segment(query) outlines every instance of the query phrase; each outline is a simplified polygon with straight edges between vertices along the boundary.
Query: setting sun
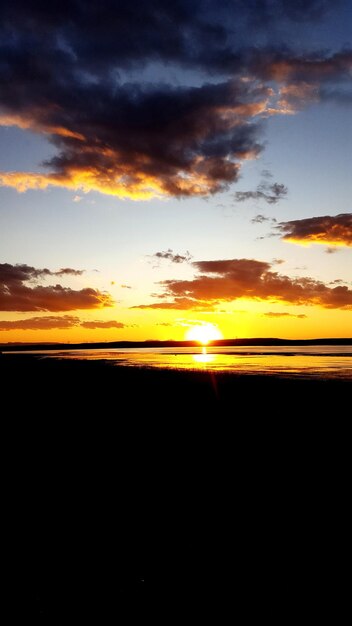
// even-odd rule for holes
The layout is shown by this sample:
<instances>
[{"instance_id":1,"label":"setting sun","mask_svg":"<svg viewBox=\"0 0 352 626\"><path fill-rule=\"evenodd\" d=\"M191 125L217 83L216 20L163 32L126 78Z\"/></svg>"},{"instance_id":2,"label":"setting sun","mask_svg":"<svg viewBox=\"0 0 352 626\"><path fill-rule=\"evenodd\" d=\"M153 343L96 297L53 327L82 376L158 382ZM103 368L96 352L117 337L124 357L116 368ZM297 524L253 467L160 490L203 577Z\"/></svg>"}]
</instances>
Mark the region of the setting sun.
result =
<instances>
[{"instance_id":1,"label":"setting sun","mask_svg":"<svg viewBox=\"0 0 352 626\"><path fill-rule=\"evenodd\" d=\"M209 323L195 326L189 329L186 335L186 339L189 340L196 341L203 345L207 344L211 341L223 338L222 334L218 327L213 324Z\"/></svg>"}]
</instances>

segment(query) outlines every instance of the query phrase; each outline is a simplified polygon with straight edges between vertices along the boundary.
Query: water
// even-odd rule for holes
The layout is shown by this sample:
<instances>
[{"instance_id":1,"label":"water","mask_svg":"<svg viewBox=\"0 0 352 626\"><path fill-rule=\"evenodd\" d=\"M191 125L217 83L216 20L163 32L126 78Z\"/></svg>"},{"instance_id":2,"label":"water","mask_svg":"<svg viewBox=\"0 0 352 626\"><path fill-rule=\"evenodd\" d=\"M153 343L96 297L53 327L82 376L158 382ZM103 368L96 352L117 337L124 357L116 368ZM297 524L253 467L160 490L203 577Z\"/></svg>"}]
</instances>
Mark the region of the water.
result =
<instances>
[{"instance_id":1,"label":"water","mask_svg":"<svg viewBox=\"0 0 352 626\"><path fill-rule=\"evenodd\" d=\"M215 347L143 348L71 350L35 352L47 358L62 358L75 359L104 360L112 361L117 365L188 370L222 371L252 374L278 375L323 378L335 378L352 380L352 346L323 346L251 346Z\"/></svg>"}]
</instances>

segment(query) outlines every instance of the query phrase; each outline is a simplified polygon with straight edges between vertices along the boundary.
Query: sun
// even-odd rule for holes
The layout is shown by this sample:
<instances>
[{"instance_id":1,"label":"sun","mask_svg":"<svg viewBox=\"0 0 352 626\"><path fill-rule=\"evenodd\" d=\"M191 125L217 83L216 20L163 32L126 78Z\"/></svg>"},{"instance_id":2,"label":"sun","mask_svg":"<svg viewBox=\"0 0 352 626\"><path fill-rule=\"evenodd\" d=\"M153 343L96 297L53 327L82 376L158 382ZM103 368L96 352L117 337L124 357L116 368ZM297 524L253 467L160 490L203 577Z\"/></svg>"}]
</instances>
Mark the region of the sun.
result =
<instances>
[{"instance_id":1,"label":"sun","mask_svg":"<svg viewBox=\"0 0 352 626\"><path fill-rule=\"evenodd\" d=\"M186 338L187 340L196 341L203 345L207 344L211 341L223 338L222 333L216 325L208 323L205 323L194 326L187 331Z\"/></svg>"}]
</instances>

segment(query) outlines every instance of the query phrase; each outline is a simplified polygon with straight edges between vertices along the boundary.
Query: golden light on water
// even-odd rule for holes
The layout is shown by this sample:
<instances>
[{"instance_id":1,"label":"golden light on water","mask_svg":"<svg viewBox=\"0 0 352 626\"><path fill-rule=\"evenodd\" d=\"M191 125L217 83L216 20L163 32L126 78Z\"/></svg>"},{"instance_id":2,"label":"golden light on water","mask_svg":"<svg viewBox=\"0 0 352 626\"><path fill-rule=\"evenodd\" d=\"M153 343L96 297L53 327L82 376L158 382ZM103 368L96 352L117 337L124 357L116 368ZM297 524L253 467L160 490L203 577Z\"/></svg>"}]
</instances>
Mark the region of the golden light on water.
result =
<instances>
[{"instance_id":1,"label":"golden light on water","mask_svg":"<svg viewBox=\"0 0 352 626\"><path fill-rule=\"evenodd\" d=\"M201 353L199 354L193 354L193 359L196 364L204 365L205 364L206 365L213 362L216 358L217 354L210 354L208 353L206 348L204 346Z\"/></svg>"},{"instance_id":2,"label":"golden light on water","mask_svg":"<svg viewBox=\"0 0 352 626\"><path fill-rule=\"evenodd\" d=\"M203 345L207 345L211 341L224 338L223 337L222 333L216 325L209 323L206 323L197 325L191 327L186 334L186 340L196 341Z\"/></svg>"}]
</instances>

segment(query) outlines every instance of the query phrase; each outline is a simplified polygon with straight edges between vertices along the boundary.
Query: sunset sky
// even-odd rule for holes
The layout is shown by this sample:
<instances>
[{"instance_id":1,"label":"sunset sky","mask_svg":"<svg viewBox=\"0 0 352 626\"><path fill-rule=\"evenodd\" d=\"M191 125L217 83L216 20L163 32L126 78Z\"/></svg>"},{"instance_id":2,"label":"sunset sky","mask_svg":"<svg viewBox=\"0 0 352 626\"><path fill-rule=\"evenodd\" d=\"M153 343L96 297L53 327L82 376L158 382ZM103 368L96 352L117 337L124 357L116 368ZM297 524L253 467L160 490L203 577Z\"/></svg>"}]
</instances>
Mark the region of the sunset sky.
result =
<instances>
[{"instance_id":1,"label":"sunset sky","mask_svg":"<svg viewBox=\"0 0 352 626\"><path fill-rule=\"evenodd\" d=\"M224 337L275 337L296 338L352 336L352 4L350 0L151 0L135 3L109 0L6 0L1 3L0 42L0 342L101 341L159 339L184 339L191 328L212 323Z\"/></svg>"}]
</instances>

